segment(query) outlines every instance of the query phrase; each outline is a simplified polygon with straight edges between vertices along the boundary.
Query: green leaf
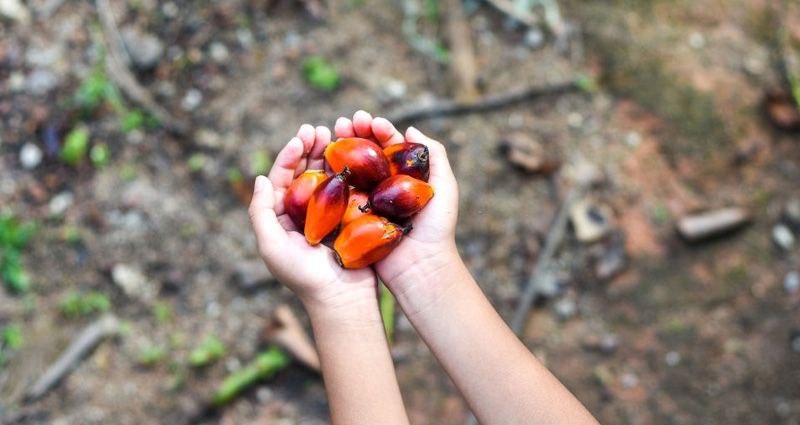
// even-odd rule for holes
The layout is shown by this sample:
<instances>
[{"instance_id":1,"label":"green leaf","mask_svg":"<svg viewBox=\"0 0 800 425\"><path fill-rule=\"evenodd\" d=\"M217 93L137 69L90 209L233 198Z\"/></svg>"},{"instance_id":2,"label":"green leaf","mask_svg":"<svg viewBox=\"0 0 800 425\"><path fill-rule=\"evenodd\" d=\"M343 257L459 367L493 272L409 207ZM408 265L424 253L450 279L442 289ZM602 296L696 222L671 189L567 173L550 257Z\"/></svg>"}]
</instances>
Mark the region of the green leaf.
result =
<instances>
[{"instance_id":1,"label":"green leaf","mask_svg":"<svg viewBox=\"0 0 800 425\"><path fill-rule=\"evenodd\" d=\"M20 255L19 251L6 249L2 254L2 259L0 259L0 277L7 289L13 293L21 294L30 291L30 279L20 262Z\"/></svg>"},{"instance_id":2,"label":"green leaf","mask_svg":"<svg viewBox=\"0 0 800 425\"><path fill-rule=\"evenodd\" d=\"M93 314L108 311L111 307L111 303L108 297L103 293L95 291L91 291L86 293L72 292L67 294L61 302L61 310L65 317L74 318L85 316L89 316Z\"/></svg>"},{"instance_id":3,"label":"green leaf","mask_svg":"<svg viewBox=\"0 0 800 425\"><path fill-rule=\"evenodd\" d=\"M67 134L61 153L61 160L70 165L75 166L81 163L86 155L89 147L90 134L88 128L84 126L78 126L73 129Z\"/></svg>"},{"instance_id":4,"label":"green leaf","mask_svg":"<svg viewBox=\"0 0 800 425\"><path fill-rule=\"evenodd\" d=\"M157 322L162 324L168 322L172 318L173 312L171 307L168 303L164 302L159 302L154 306L153 311L153 315Z\"/></svg>"},{"instance_id":5,"label":"green leaf","mask_svg":"<svg viewBox=\"0 0 800 425\"><path fill-rule=\"evenodd\" d=\"M95 145L91 149L89 154L93 165L98 168L106 166L109 160L109 150L107 145L103 143Z\"/></svg>"},{"instance_id":6,"label":"green leaf","mask_svg":"<svg viewBox=\"0 0 800 425\"><path fill-rule=\"evenodd\" d=\"M0 346L3 346L13 350L19 349L23 343L23 336L22 331L20 326L16 324L5 326L0 333Z\"/></svg>"},{"instance_id":7,"label":"green leaf","mask_svg":"<svg viewBox=\"0 0 800 425\"><path fill-rule=\"evenodd\" d=\"M133 109L123 114L120 120L120 126L123 132L128 133L141 128L145 125L146 121L146 117L143 111L137 109Z\"/></svg>"},{"instance_id":8,"label":"green leaf","mask_svg":"<svg viewBox=\"0 0 800 425\"><path fill-rule=\"evenodd\" d=\"M201 171L204 167L206 163L206 156L201 153L195 153L188 158L187 164L189 171L193 173Z\"/></svg>"},{"instance_id":9,"label":"green leaf","mask_svg":"<svg viewBox=\"0 0 800 425\"><path fill-rule=\"evenodd\" d=\"M265 151L256 151L250 158L250 168L253 175L263 175L267 173L271 167L273 162L271 155Z\"/></svg>"},{"instance_id":10,"label":"green leaf","mask_svg":"<svg viewBox=\"0 0 800 425\"><path fill-rule=\"evenodd\" d=\"M395 319L395 307L396 301L392 294L385 285L381 284L380 287L380 292L379 307L387 338L390 344L393 342L394 327Z\"/></svg>"},{"instance_id":11,"label":"green leaf","mask_svg":"<svg viewBox=\"0 0 800 425\"><path fill-rule=\"evenodd\" d=\"M243 173L237 168L236 167L232 167L228 169L227 174L227 179L229 183L234 183L243 181L244 179Z\"/></svg>"},{"instance_id":12,"label":"green leaf","mask_svg":"<svg viewBox=\"0 0 800 425\"><path fill-rule=\"evenodd\" d=\"M314 56L306 59L303 63L303 74L312 87L324 91L329 92L335 90L340 84L340 75L338 71L322 57Z\"/></svg>"},{"instance_id":13,"label":"green leaf","mask_svg":"<svg viewBox=\"0 0 800 425\"><path fill-rule=\"evenodd\" d=\"M258 355L256 359L241 369L233 373L226 377L215 393L213 400L214 405L221 405L230 401L243 391L259 380L269 378L279 371L287 367L291 361L288 355L276 347L271 347L270 349Z\"/></svg>"},{"instance_id":14,"label":"green leaf","mask_svg":"<svg viewBox=\"0 0 800 425\"><path fill-rule=\"evenodd\" d=\"M196 348L190 353L189 360L190 365L197 367L205 366L223 357L226 351L225 345L218 339L215 337L211 336L206 338L200 346Z\"/></svg>"},{"instance_id":15,"label":"green leaf","mask_svg":"<svg viewBox=\"0 0 800 425\"><path fill-rule=\"evenodd\" d=\"M164 347L155 345L150 346L146 347L140 351L137 357L137 363L143 366L150 367L154 366L159 363L166 358L167 352Z\"/></svg>"}]
</instances>

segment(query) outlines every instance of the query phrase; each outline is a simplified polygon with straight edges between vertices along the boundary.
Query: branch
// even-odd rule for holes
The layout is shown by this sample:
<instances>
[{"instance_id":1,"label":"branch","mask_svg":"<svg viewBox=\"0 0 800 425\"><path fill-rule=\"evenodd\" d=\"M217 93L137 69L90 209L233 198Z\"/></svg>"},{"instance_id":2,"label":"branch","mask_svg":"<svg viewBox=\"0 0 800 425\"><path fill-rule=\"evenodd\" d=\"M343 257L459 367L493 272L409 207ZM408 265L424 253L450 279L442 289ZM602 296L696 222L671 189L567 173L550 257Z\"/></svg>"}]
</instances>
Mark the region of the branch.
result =
<instances>
[{"instance_id":1,"label":"branch","mask_svg":"<svg viewBox=\"0 0 800 425\"><path fill-rule=\"evenodd\" d=\"M526 87L494 95L487 96L474 102L446 101L429 106L401 111L391 115L387 119L398 125L445 116L459 115L471 113L490 111L526 101L548 96L555 96L581 90L577 80L551 85Z\"/></svg>"}]
</instances>

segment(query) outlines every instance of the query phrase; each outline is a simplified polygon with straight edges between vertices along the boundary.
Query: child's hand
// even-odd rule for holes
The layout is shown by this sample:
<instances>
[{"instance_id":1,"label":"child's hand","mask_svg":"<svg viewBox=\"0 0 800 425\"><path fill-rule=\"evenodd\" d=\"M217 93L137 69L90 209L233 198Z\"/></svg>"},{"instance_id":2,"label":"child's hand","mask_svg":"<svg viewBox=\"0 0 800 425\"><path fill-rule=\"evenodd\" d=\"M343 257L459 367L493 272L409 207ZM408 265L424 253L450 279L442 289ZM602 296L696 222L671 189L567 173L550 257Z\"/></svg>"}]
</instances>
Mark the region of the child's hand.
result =
<instances>
[{"instance_id":1,"label":"child's hand","mask_svg":"<svg viewBox=\"0 0 800 425\"><path fill-rule=\"evenodd\" d=\"M394 293L406 291L408 285L418 281L420 276L431 276L446 267L460 263L455 243L455 231L458 207L458 191L456 181L448 161L444 146L440 143L431 139L412 127L407 130L404 138L389 121L383 118L373 118L365 111L357 111L352 120L341 118L336 122L335 131L337 137L360 137L372 139L385 146L406 141L423 144L428 147L430 156L430 174L429 183L433 186L435 193L433 198L412 220L413 229L390 255L373 266L381 278Z\"/></svg>"},{"instance_id":2,"label":"child's hand","mask_svg":"<svg viewBox=\"0 0 800 425\"><path fill-rule=\"evenodd\" d=\"M299 130L296 137L292 138L277 156L268 178L260 176L256 179L254 194L249 210L250 219L256 234L260 254L270 271L284 284L295 292L308 309L320 306L338 309L366 302L374 303L376 278L372 269L344 270L336 262L330 249L322 245L310 246L299 232L284 210L283 197L292 180L307 169L323 169L323 155L325 147L330 143L331 133L329 129L322 126L315 128L305 123Z\"/></svg>"}]
</instances>

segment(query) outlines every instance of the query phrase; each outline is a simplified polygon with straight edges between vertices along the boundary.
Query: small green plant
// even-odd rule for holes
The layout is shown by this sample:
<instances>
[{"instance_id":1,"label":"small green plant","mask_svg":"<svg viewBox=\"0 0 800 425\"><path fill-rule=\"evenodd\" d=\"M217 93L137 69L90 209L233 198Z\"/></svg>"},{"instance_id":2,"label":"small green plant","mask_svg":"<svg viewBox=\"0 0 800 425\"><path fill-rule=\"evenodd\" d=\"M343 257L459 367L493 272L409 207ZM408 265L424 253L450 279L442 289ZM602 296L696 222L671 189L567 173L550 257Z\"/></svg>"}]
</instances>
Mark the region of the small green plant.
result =
<instances>
[{"instance_id":1,"label":"small green plant","mask_svg":"<svg viewBox=\"0 0 800 425\"><path fill-rule=\"evenodd\" d=\"M205 339L201 344L201 345L191 351L189 358L189 364L194 367L200 367L205 366L223 357L226 351L225 345L218 339L216 337L210 336Z\"/></svg>"},{"instance_id":2,"label":"small green plant","mask_svg":"<svg viewBox=\"0 0 800 425\"><path fill-rule=\"evenodd\" d=\"M157 345L151 345L142 349L139 353L137 357L137 363L143 366L148 367L152 367L156 365L165 359L167 355L167 351L164 347Z\"/></svg>"},{"instance_id":3,"label":"small green plant","mask_svg":"<svg viewBox=\"0 0 800 425\"><path fill-rule=\"evenodd\" d=\"M105 103L107 103L116 111L123 110L123 105L122 98L119 92L112 82L109 80L102 67L98 65L92 73L80 84L73 97L74 102L80 109L86 113L92 113Z\"/></svg>"},{"instance_id":4,"label":"small green plant","mask_svg":"<svg viewBox=\"0 0 800 425\"><path fill-rule=\"evenodd\" d=\"M21 258L22 252L35 232L35 225L32 223L22 223L10 214L0 213L0 279L8 290L14 293L27 293L30 289L30 279L21 262Z\"/></svg>"},{"instance_id":5,"label":"small green plant","mask_svg":"<svg viewBox=\"0 0 800 425\"><path fill-rule=\"evenodd\" d=\"M238 168L234 167L230 167L227 172L227 179L229 183L234 183L241 182L244 180L244 176L242 172Z\"/></svg>"},{"instance_id":6,"label":"small green plant","mask_svg":"<svg viewBox=\"0 0 800 425\"><path fill-rule=\"evenodd\" d=\"M200 172L205 166L207 158L204 154L200 153L195 153L188 158L187 165L190 172L195 173Z\"/></svg>"},{"instance_id":7,"label":"small green plant","mask_svg":"<svg viewBox=\"0 0 800 425\"><path fill-rule=\"evenodd\" d=\"M267 173L271 167L273 161L271 157L268 152L264 151L256 151L250 158L250 168L253 175L263 175Z\"/></svg>"},{"instance_id":8,"label":"small green plant","mask_svg":"<svg viewBox=\"0 0 800 425\"><path fill-rule=\"evenodd\" d=\"M101 143L93 146L90 151L89 155L92 163L96 168L101 168L107 165L109 160L109 151L108 147L105 143Z\"/></svg>"},{"instance_id":9,"label":"small green plant","mask_svg":"<svg viewBox=\"0 0 800 425\"><path fill-rule=\"evenodd\" d=\"M23 337L21 327L15 324L11 324L0 329L0 368L6 363L9 351L17 350L23 345Z\"/></svg>"},{"instance_id":10,"label":"small green plant","mask_svg":"<svg viewBox=\"0 0 800 425\"><path fill-rule=\"evenodd\" d=\"M279 371L287 367L291 361L288 355L276 347L272 347L268 350L261 353L249 364L227 376L223 381L216 391L213 397L213 403L216 405L221 405L229 402L260 379L266 379L271 377Z\"/></svg>"},{"instance_id":11,"label":"small green plant","mask_svg":"<svg viewBox=\"0 0 800 425\"><path fill-rule=\"evenodd\" d=\"M311 86L315 88L329 93L339 87L341 80L339 72L329 63L324 58L317 56L313 56L306 59L303 63L302 67L304 76Z\"/></svg>"},{"instance_id":12,"label":"small green plant","mask_svg":"<svg viewBox=\"0 0 800 425\"><path fill-rule=\"evenodd\" d=\"M137 176L138 172L135 166L131 164L124 164L120 167L119 174L120 178L125 181L129 182L134 180Z\"/></svg>"},{"instance_id":13,"label":"small green plant","mask_svg":"<svg viewBox=\"0 0 800 425\"><path fill-rule=\"evenodd\" d=\"M163 324L168 322L172 318L173 314L172 308L168 303L164 302L158 302L153 308L153 316L157 322Z\"/></svg>"},{"instance_id":14,"label":"small green plant","mask_svg":"<svg viewBox=\"0 0 800 425\"><path fill-rule=\"evenodd\" d=\"M395 325L395 307L396 301L392 294L385 285L381 284L380 287L380 292L379 307L387 338L390 344L393 342L393 338Z\"/></svg>"},{"instance_id":15,"label":"small green plant","mask_svg":"<svg viewBox=\"0 0 800 425\"><path fill-rule=\"evenodd\" d=\"M85 157L89 149L90 134L89 129L85 126L79 125L72 129L65 138L64 144L62 148L60 156L61 160L70 165L75 166L79 165Z\"/></svg>"},{"instance_id":16,"label":"small green plant","mask_svg":"<svg viewBox=\"0 0 800 425\"><path fill-rule=\"evenodd\" d=\"M74 291L67 294L61 302L61 310L63 315L69 318L74 318L93 315L94 314L108 311L111 307L111 303L108 297L103 293L95 291L91 291L84 293Z\"/></svg>"}]
</instances>

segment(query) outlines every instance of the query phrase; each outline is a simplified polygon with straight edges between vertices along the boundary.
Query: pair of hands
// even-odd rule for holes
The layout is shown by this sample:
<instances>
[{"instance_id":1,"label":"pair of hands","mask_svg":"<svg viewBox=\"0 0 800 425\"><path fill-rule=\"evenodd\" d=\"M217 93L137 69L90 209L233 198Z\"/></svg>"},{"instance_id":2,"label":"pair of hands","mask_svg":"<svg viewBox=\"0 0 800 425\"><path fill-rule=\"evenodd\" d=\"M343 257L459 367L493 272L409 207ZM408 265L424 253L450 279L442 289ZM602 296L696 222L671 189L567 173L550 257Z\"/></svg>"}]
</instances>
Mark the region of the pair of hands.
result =
<instances>
[{"instance_id":1,"label":"pair of hands","mask_svg":"<svg viewBox=\"0 0 800 425\"><path fill-rule=\"evenodd\" d=\"M335 137L360 137L374 140L383 147L407 141L427 145L430 155L430 182L436 193L425 208L412 219L413 229L390 255L370 268L347 270L340 267L333 257L331 249L322 245L310 246L285 213L283 197L293 179L308 169L324 169L324 149L331 141L331 132L327 127L304 124L277 156L268 178L260 176L256 179L254 194L249 210L250 218L256 234L260 254L270 271L284 284L296 293L307 308L345 308L366 299L374 299L378 276L394 292L403 291L414 284L417 277L436 272L440 265L457 257L455 238L458 202L457 184L442 144L429 138L413 127L408 128L404 136L386 119L373 117L365 111L357 111L351 120L343 117L338 119L335 126Z\"/></svg>"}]
</instances>

